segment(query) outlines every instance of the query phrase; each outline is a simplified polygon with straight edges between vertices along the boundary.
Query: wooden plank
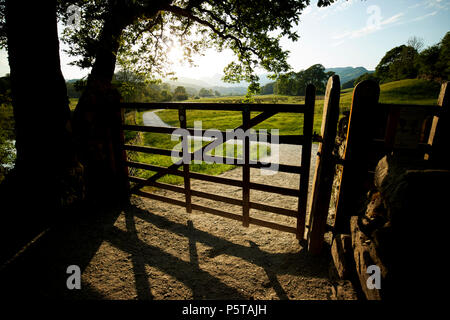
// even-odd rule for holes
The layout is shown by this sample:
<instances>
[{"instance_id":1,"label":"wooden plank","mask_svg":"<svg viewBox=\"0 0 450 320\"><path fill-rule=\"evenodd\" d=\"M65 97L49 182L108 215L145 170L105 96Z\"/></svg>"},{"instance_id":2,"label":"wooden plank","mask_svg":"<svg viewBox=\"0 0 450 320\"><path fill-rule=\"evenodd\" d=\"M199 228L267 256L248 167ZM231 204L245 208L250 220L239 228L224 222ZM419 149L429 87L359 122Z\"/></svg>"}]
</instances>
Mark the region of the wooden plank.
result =
<instances>
[{"instance_id":1,"label":"wooden plank","mask_svg":"<svg viewBox=\"0 0 450 320\"><path fill-rule=\"evenodd\" d=\"M157 154L161 155L170 156L172 155L172 150L163 149L150 147L144 146L131 145L129 144L124 144L124 150L131 151L140 152L150 154ZM181 158L181 153L180 156Z\"/></svg>"},{"instance_id":2,"label":"wooden plank","mask_svg":"<svg viewBox=\"0 0 450 320\"><path fill-rule=\"evenodd\" d=\"M278 138L279 144L287 144L298 145L302 145L305 143L306 139L304 135L279 135Z\"/></svg>"},{"instance_id":3,"label":"wooden plank","mask_svg":"<svg viewBox=\"0 0 450 320\"><path fill-rule=\"evenodd\" d=\"M383 110L383 109L388 112L392 110L405 109L410 109L421 110L425 112L426 114L431 115L439 115L440 113L440 108L435 105L424 105L404 104L394 104L378 103L378 107Z\"/></svg>"},{"instance_id":4,"label":"wooden plank","mask_svg":"<svg viewBox=\"0 0 450 320\"><path fill-rule=\"evenodd\" d=\"M258 161L251 160L248 167L257 169L261 168L265 168L267 170L297 174L301 174L302 170L301 166L288 165L282 164L278 164L278 167L272 167L270 163L265 163ZM213 156L211 160L215 161L215 163L227 164L239 166L243 166L244 164L242 159L238 159L234 158L226 157Z\"/></svg>"},{"instance_id":5,"label":"wooden plank","mask_svg":"<svg viewBox=\"0 0 450 320\"><path fill-rule=\"evenodd\" d=\"M125 130L146 132L157 133L172 134L173 131L178 128L164 127L147 126L137 125L123 125L123 129Z\"/></svg>"},{"instance_id":6,"label":"wooden plank","mask_svg":"<svg viewBox=\"0 0 450 320\"><path fill-rule=\"evenodd\" d=\"M308 251L313 254L319 254L323 248L324 237L329 209L335 170L335 163L333 155L339 116L340 84L339 76L335 75L328 79L325 95L321 131L323 142L319 143L314 176L310 203L309 228L307 235L308 243Z\"/></svg>"},{"instance_id":7,"label":"wooden plank","mask_svg":"<svg viewBox=\"0 0 450 320\"><path fill-rule=\"evenodd\" d=\"M202 211L211 214L239 221L242 221L242 217L243 216L234 214L220 210L215 209L208 207L203 206L195 204L192 204L192 209Z\"/></svg>"},{"instance_id":8,"label":"wooden plank","mask_svg":"<svg viewBox=\"0 0 450 320\"><path fill-rule=\"evenodd\" d=\"M296 174L302 174L303 170L304 169L300 166L288 165L282 164L278 164L278 168L274 167L276 168L266 167L270 164L263 164L259 162L256 164L250 164L251 169L252 168L264 168L267 170L269 170L281 172Z\"/></svg>"},{"instance_id":9,"label":"wooden plank","mask_svg":"<svg viewBox=\"0 0 450 320\"><path fill-rule=\"evenodd\" d=\"M251 201L249 202L250 208L258 210L270 212L274 213L291 217L297 217L298 212L295 210L291 210L283 208L277 207L272 206L264 204L252 202Z\"/></svg>"},{"instance_id":10,"label":"wooden plank","mask_svg":"<svg viewBox=\"0 0 450 320\"><path fill-rule=\"evenodd\" d=\"M119 125L119 130L120 142L119 146L122 146L121 151L122 155L121 160L123 164L122 168L123 170L122 175L123 173L124 181L124 186L126 193L126 197L129 198L130 192L130 186L129 182L127 178L129 174L129 168L127 165L127 160L128 160L126 151L123 147L125 144L125 137L123 128L123 124L125 120L125 114L124 109L121 109L120 112L121 117L121 121Z\"/></svg>"},{"instance_id":11,"label":"wooden plank","mask_svg":"<svg viewBox=\"0 0 450 320\"><path fill-rule=\"evenodd\" d=\"M271 193L276 193L282 195L297 197L298 197L298 190L289 188L282 187L270 185L260 184L261 183L250 182L250 189L258 190Z\"/></svg>"},{"instance_id":12,"label":"wooden plank","mask_svg":"<svg viewBox=\"0 0 450 320\"><path fill-rule=\"evenodd\" d=\"M218 201L234 205L242 206L242 200L238 199L231 198L213 194L195 190L191 190L191 195L194 196L200 197L216 201Z\"/></svg>"},{"instance_id":13,"label":"wooden plank","mask_svg":"<svg viewBox=\"0 0 450 320\"><path fill-rule=\"evenodd\" d=\"M301 145L304 143L304 139L303 135L272 135L268 134L268 138L272 144L286 144ZM172 134L175 130L183 128L171 127L172 128L164 127L145 126L135 125L124 125L124 130L136 131L167 134ZM221 134L223 143L227 142L226 132L222 131L219 131L216 133ZM194 129L189 128L185 128L189 133L190 137L195 135ZM202 135L208 130L206 129L201 130ZM237 137L231 140L241 140ZM236 130L242 128L239 127L234 129ZM278 143L274 142L278 140Z\"/></svg>"},{"instance_id":14,"label":"wooden plank","mask_svg":"<svg viewBox=\"0 0 450 320\"><path fill-rule=\"evenodd\" d=\"M262 113L259 114L251 119L248 124L248 128L251 128L277 114L279 112L276 110L269 110L271 111L266 111Z\"/></svg>"},{"instance_id":15,"label":"wooden plank","mask_svg":"<svg viewBox=\"0 0 450 320\"><path fill-rule=\"evenodd\" d=\"M428 140L428 144L432 146L432 154L425 157L430 159L436 167L445 168L450 168L450 82L446 82L442 84L440 93L438 99L438 106L440 109L440 117L435 116L433 119Z\"/></svg>"},{"instance_id":16,"label":"wooden plank","mask_svg":"<svg viewBox=\"0 0 450 320\"><path fill-rule=\"evenodd\" d=\"M165 174L169 174L184 177L183 172L176 169L172 169L169 167L163 167L139 162L131 161L127 161L126 164L131 167L157 172L161 172Z\"/></svg>"},{"instance_id":17,"label":"wooden plank","mask_svg":"<svg viewBox=\"0 0 450 320\"><path fill-rule=\"evenodd\" d=\"M192 213L191 200L191 186L190 182L189 171L190 161L186 164L187 159L183 159L183 169L184 185L185 193L186 209L187 213ZM186 130L187 126L186 111L184 107L180 107L178 111L179 117L180 127ZM190 147L189 142L187 136L183 136L182 139L182 153L183 155L190 152Z\"/></svg>"},{"instance_id":18,"label":"wooden plank","mask_svg":"<svg viewBox=\"0 0 450 320\"><path fill-rule=\"evenodd\" d=\"M304 140L302 148L301 163L302 168L303 171L300 177L300 189L298 193L298 206L297 229L297 237L300 241L304 239L305 224L306 216L309 181L310 162L311 158L312 141L314 117L315 95L315 87L311 84L306 87L305 103L307 110L305 111L304 118L303 132Z\"/></svg>"},{"instance_id":19,"label":"wooden plank","mask_svg":"<svg viewBox=\"0 0 450 320\"><path fill-rule=\"evenodd\" d=\"M234 214L228 212L207 207L195 204L192 204L191 206L193 210L198 210L207 213L238 221L243 221L243 216ZM269 228L285 232L296 234L297 229L292 227L282 225L274 223L253 218L249 217L249 223L252 224ZM183 207L185 207L185 202L165 197L142 191L137 190L132 193L134 194L143 197L164 202Z\"/></svg>"},{"instance_id":20,"label":"wooden plank","mask_svg":"<svg viewBox=\"0 0 450 320\"><path fill-rule=\"evenodd\" d=\"M249 202L249 207L258 210L270 212L291 217L297 217L297 211L272 206L253 202ZM194 196L221 202L228 203L228 204L242 206L243 202L239 199L231 198L199 191L195 190L191 190L191 196ZM157 187L163 189L175 192L185 194L184 188L168 184L161 183L157 182L152 182L142 178L130 176L129 181L137 183L143 183L144 185Z\"/></svg>"},{"instance_id":21,"label":"wooden plank","mask_svg":"<svg viewBox=\"0 0 450 320\"><path fill-rule=\"evenodd\" d=\"M297 234L297 229L293 227L286 226L271 222L265 221L258 219L249 217L249 223L251 224L269 228L271 229L275 229L276 230L290 233Z\"/></svg>"},{"instance_id":22,"label":"wooden plank","mask_svg":"<svg viewBox=\"0 0 450 320\"><path fill-rule=\"evenodd\" d=\"M354 89L348 129L346 145L344 157L345 165L342 172L337 203L335 222L335 233L348 233L349 229L350 217L358 212L358 206L359 202L364 196L367 191L364 186L371 179L368 173L369 167L369 161L372 148L374 136L376 130L374 120L378 112L378 100L380 91L379 86L375 81L367 80L359 83Z\"/></svg>"},{"instance_id":23,"label":"wooden plank","mask_svg":"<svg viewBox=\"0 0 450 320\"><path fill-rule=\"evenodd\" d=\"M128 109L146 110L153 109L178 109L182 106L186 110L213 110L236 111L242 111L244 107L248 107L250 112L275 112L304 113L306 109L304 104L249 104L205 103L174 103L120 103L121 108Z\"/></svg>"},{"instance_id":24,"label":"wooden plank","mask_svg":"<svg viewBox=\"0 0 450 320\"><path fill-rule=\"evenodd\" d=\"M145 179L133 176L128 176L128 180L135 183L140 183L146 186L152 186L171 191L184 194L185 192L184 188L168 184L156 182L157 181L149 181Z\"/></svg>"},{"instance_id":25,"label":"wooden plank","mask_svg":"<svg viewBox=\"0 0 450 320\"><path fill-rule=\"evenodd\" d=\"M157 181L149 181L145 179L133 176L129 176L129 181L137 183L141 183L147 186L152 186L171 191L184 194L186 189L180 187L168 184L156 182ZM238 199L221 196L200 191L195 190L191 190L191 196L195 196L200 197L207 199L218 201L234 205L242 206L242 200Z\"/></svg>"},{"instance_id":26,"label":"wooden plank","mask_svg":"<svg viewBox=\"0 0 450 320\"><path fill-rule=\"evenodd\" d=\"M243 226L248 228L249 224L249 212L250 206L249 208L250 194L250 169L249 165L250 159L250 144L249 137L247 134L243 143L243 149L244 163L242 167L242 173L243 181L242 194L243 203L242 207L243 217ZM249 130L250 126L250 112L247 107L242 113L243 125L244 131Z\"/></svg>"},{"instance_id":27,"label":"wooden plank","mask_svg":"<svg viewBox=\"0 0 450 320\"><path fill-rule=\"evenodd\" d=\"M164 171L161 171L149 178L149 180L154 181L158 180L159 179L166 174ZM255 117L252 122L252 125L256 125L266 119L266 116L262 117ZM209 142L200 149L194 152L195 156L198 152L202 155L206 148L213 142ZM180 162L175 163L168 168L170 169L176 169L182 165L182 161L178 161ZM137 184L138 185L134 186L132 191L135 189L139 189L140 186ZM240 126L234 129L235 130L242 129L243 125ZM227 142L226 134L223 140L223 142ZM273 112L273 108L272 110L265 110L269 112ZM183 103L178 105L183 106ZM242 111L242 108L238 109Z\"/></svg>"},{"instance_id":28,"label":"wooden plank","mask_svg":"<svg viewBox=\"0 0 450 320\"><path fill-rule=\"evenodd\" d=\"M242 181L233 179L225 178L224 177L207 175L198 173L190 172L189 175L190 178L199 180L212 182L221 184L237 186L238 187L242 187Z\"/></svg>"},{"instance_id":29,"label":"wooden plank","mask_svg":"<svg viewBox=\"0 0 450 320\"><path fill-rule=\"evenodd\" d=\"M180 207L185 207L186 205L184 201L177 200L166 197L161 196L146 192L139 190L135 190L134 189L133 194L143 197L168 203L175 205L182 206Z\"/></svg>"}]
</instances>

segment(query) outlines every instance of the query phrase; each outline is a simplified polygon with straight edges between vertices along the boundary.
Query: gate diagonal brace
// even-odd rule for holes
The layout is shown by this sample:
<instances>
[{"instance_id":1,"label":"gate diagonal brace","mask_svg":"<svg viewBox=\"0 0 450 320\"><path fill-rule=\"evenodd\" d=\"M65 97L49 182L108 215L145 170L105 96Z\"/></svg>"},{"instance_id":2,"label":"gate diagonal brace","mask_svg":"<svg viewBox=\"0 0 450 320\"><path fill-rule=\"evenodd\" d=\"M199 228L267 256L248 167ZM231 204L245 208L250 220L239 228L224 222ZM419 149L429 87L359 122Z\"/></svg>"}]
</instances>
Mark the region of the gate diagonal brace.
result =
<instances>
[{"instance_id":1,"label":"gate diagonal brace","mask_svg":"<svg viewBox=\"0 0 450 320\"><path fill-rule=\"evenodd\" d=\"M235 128L234 130L240 130L238 129L247 130L251 128L251 127L255 126L273 116L279 112L276 111L264 111L250 120L249 124L247 129L243 124ZM158 172L149 178L144 182L135 184L130 190L130 193L133 193L138 190L142 187L148 182L154 182L168 174L166 173ZM205 145L200 149L194 152L193 155L195 158L195 155L202 154L206 148L208 146L217 140L213 140ZM183 165L183 159L182 159L168 167L168 169L177 169ZM229 140L225 138L224 143Z\"/></svg>"}]
</instances>

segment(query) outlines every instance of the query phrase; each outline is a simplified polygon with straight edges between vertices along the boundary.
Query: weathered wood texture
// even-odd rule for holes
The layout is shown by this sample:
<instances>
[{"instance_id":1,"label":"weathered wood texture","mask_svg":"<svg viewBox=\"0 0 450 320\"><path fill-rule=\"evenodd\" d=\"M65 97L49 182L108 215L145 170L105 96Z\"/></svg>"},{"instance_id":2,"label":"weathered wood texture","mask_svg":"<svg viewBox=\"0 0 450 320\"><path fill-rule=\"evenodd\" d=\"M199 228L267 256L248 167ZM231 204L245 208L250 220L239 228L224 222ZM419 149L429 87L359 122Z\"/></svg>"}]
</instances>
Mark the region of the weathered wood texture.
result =
<instances>
[{"instance_id":1,"label":"weathered wood texture","mask_svg":"<svg viewBox=\"0 0 450 320\"><path fill-rule=\"evenodd\" d=\"M279 112L302 113L306 112L308 108L305 104L242 104L220 103L201 103L171 102L165 103L121 103L122 107L126 109L135 109L143 111L153 109L179 109L180 106L188 110L215 110L238 111L242 111L244 107L248 107L250 112Z\"/></svg>"},{"instance_id":2,"label":"weathered wood texture","mask_svg":"<svg viewBox=\"0 0 450 320\"><path fill-rule=\"evenodd\" d=\"M249 214L250 208L249 204L250 198L250 168L249 164L250 160L250 140L247 134L244 139L243 151L244 163L242 170L243 183L242 194L243 203L242 207L243 211L243 226L248 228L249 224ZM250 130L250 112L248 108L244 108L242 115L244 131Z\"/></svg>"},{"instance_id":3,"label":"weathered wood texture","mask_svg":"<svg viewBox=\"0 0 450 320\"><path fill-rule=\"evenodd\" d=\"M309 177L311 154L313 130L315 98L315 87L311 84L306 87L305 102L306 109L304 115L304 122L303 129L304 143L302 147L302 155L301 159L302 173L300 177L300 185L298 205L298 210L299 214L297 218L297 237L299 240L303 240L304 236L306 220L306 215L308 195Z\"/></svg>"},{"instance_id":4,"label":"weathered wood texture","mask_svg":"<svg viewBox=\"0 0 450 320\"><path fill-rule=\"evenodd\" d=\"M191 194L190 179L189 172L190 162L185 163L187 159L184 158L184 155L189 152L190 148L188 137L184 136L182 139L183 161L183 166L184 186L185 192L186 210L188 213L192 213L191 198ZM186 109L183 107L179 107L179 120L181 128L185 129L187 128Z\"/></svg>"},{"instance_id":5,"label":"weathered wood texture","mask_svg":"<svg viewBox=\"0 0 450 320\"><path fill-rule=\"evenodd\" d=\"M360 202L367 188L368 174L368 167L371 150L371 143L374 137L374 123L373 119L376 118L379 94L380 90L377 83L371 80L367 80L359 83L354 90L346 143L344 158L345 164L342 173L337 203L335 223L335 231L338 233L348 233L348 229L350 216L357 214Z\"/></svg>"},{"instance_id":6,"label":"weathered wood texture","mask_svg":"<svg viewBox=\"0 0 450 320\"><path fill-rule=\"evenodd\" d=\"M332 259L338 275L340 279L350 279L352 271L352 267L354 266L352 252L353 254L351 236L347 234L338 234L333 240L331 251Z\"/></svg>"},{"instance_id":7,"label":"weathered wood texture","mask_svg":"<svg viewBox=\"0 0 450 320\"><path fill-rule=\"evenodd\" d=\"M315 96L315 89L314 85L308 85L305 105L299 105L211 104L170 103L156 104L139 104L131 103L121 104L122 108L141 109L160 108L179 109L180 128L187 130L187 134L196 135L195 129L187 128L186 111L191 109L202 110L229 110L242 112L243 123L233 130L242 129L246 131L280 112L304 113L303 135L292 135L274 136L269 134L270 143L277 141L281 143L303 145L301 166L279 164L279 171L300 174L300 189L301 190L250 182L250 168L259 168L272 165L250 160L250 140L247 134L243 139L244 160L224 157L215 157L215 160L224 160L223 162L242 166L244 179L240 180L189 172L189 160L195 159L197 155L203 155L206 148L211 142L205 144L198 150L190 153L187 139L183 139L183 154L185 162L179 161L168 167L163 167L132 161L126 161L127 167L155 171L157 172L148 179L130 176L128 180L136 184L131 189L131 193L157 200L186 207L186 211L197 210L241 221L247 227L252 224L296 234L298 238L303 239L305 224L311 151ZM250 201L250 189L296 197L299 201L298 210L285 209ZM195 179L240 187L242 188L242 199L234 199L191 189L190 179ZM293 227L256 219L249 216L250 208L297 218L297 226ZM192 196L238 205L242 207L242 216L206 207L192 203ZM156 195L140 190L144 186L153 186L179 193L185 193L185 202ZM156 148L128 144L124 144L123 149L133 152L138 152L171 156L173 151ZM123 129L141 132L152 132L170 134L177 128L166 128L149 126L123 125ZM157 182L161 177L168 174L184 177L184 188ZM229 141L225 132L221 132L223 142ZM251 111L263 112L251 118ZM316 136L314 141L322 141L321 136ZM180 171L180 167L184 168Z\"/></svg>"},{"instance_id":8,"label":"weathered wood texture","mask_svg":"<svg viewBox=\"0 0 450 320\"><path fill-rule=\"evenodd\" d=\"M440 108L439 116L434 116L429 136L428 144L432 146L431 160L435 166L443 168L450 168L450 82L447 82L442 85L438 100L438 105Z\"/></svg>"},{"instance_id":9,"label":"weathered wood texture","mask_svg":"<svg viewBox=\"0 0 450 320\"><path fill-rule=\"evenodd\" d=\"M335 164L332 153L334 149L339 115L340 83L339 76L335 75L328 80L325 96L321 133L323 142L319 144L312 190L310 203L309 230L307 238L308 240L308 250L314 254L318 254L322 249L330 202L335 168Z\"/></svg>"}]
</instances>

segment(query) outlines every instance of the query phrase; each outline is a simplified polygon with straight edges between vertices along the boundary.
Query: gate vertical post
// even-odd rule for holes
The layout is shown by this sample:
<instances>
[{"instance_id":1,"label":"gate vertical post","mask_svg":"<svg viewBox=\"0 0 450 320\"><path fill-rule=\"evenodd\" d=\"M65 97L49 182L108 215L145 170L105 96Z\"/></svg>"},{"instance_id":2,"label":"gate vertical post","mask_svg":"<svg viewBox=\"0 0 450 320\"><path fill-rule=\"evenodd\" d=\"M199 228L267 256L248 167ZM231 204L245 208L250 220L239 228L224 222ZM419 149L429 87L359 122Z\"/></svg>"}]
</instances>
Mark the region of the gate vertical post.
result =
<instances>
[{"instance_id":1,"label":"gate vertical post","mask_svg":"<svg viewBox=\"0 0 450 320\"><path fill-rule=\"evenodd\" d=\"M120 142L121 149L122 155L123 167L124 183L124 187L126 191L126 199L130 199L130 183L128 178L129 176L129 168L127 164L128 161L127 152L124 148L125 142L125 137L123 127L124 122L125 124L125 109L121 107L120 111L120 115L121 121L119 126Z\"/></svg>"},{"instance_id":2,"label":"gate vertical post","mask_svg":"<svg viewBox=\"0 0 450 320\"><path fill-rule=\"evenodd\" d=\"M328 215L334 177L335 165L333 157L333 152L335 143L339 113L340 85L339 76L335 75L328 79L325 95L321 131L322 140L319 144L316 158L315 171L310 199L309 230L307 231L308 251L313 254L319 254L322 248L326 224Z\"/></svg>"},{"instance_id":3,"label":"gate vertical post","mask_svg":"<svg viewBox=\"0 0 450 320\"><path fill-rule=\"evenodd\" d=\"M250 143L249 139L250 111L247 105L242 112L243 122L243 128L246 134L245 133L243 144L244 161L243 168L243 226L248 228L249 224L249 212L250 190L250 168L249 164L250 160Z\"/></svg>"},{"instance_id":4,"label":"gate vertical post","mask_svg":"<svg viewBox=\"0 0 450 320\"><path fill-rule=\"evenodd\" d=\"M368 178L368 162L375 130L374 125L376 117L380 90L379 85L375 82L371 80L366 80L359 83L354 89L346 142L344 157L344 163L337 200L336 214L334 228L335 234L340 233L349 233L350 224L350 217L357 214L358 208L366 190L365 185Z\"/></svg>"},{"instance_id":5,"label":"gate vertical post","mask_svg":"<svg viewBox=\"0 0 450 320\"><path fill-rule=\"evenodd\" d=\"M190 146L188 136L183 137L182 145L183 163L184 189L185 191L185 197L186 209L187 213L191 213L192 211L191 197L190 178L189 171L190 161L187 163L184 162L185 156L184 152L190 153ZM180 128L187 129L186 111L185 107L179 107L179 114Z\"/></svg>"},{"instance_id":6,"label":"gate vertical post","mask_svg":"<svg viewBox=\"0 0 450 320\"><path fill-rule=\"evenodd\" d=\"M305 107L303 130L303 137L301 161L301 170L299 191L297 225L297 237L300 241L304 240L304 235L307 205L307 198L309 186L309 178L311 154L314 117L315 95L315 86L311 84L307 84L305 96Z\"/></svg>"},{"instance_id":7,"label":"gate vertical post","mask_svg":"<svg viewBox=\"0 0 450 320\"><path fill-rule=\"evenodd\" d=\"M441 110L439 116L434 116L429 136L428 144L432 146L432 151L430 159L434 164L436 166L442 168L448 168L450 165L450 93L450 82L446 82L442 84L440 93L438 99L438 103L437 103Z\"/></svg>"}]
</instances>

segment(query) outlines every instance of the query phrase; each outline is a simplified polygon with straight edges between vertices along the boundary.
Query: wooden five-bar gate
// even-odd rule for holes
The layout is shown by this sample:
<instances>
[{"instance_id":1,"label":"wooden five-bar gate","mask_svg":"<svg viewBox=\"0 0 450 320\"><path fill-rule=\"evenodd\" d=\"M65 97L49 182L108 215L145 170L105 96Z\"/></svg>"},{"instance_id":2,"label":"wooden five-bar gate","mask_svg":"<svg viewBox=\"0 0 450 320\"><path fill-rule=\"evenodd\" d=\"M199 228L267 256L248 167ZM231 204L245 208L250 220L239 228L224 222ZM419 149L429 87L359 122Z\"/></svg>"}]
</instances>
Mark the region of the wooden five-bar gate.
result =
<instances>
[{"instance_id":1,"label":"wooden five-bar gate","mask_svg":"<svg viewBox=\"0 0 450 320\"><path fill-rule=\"evenodd\" d=\"M242 166L242 179L240 180L191 172L189 163L181 160L167 167L158 166L134 161L126 161L128 168L137 168L157 172L148 179L128 175L128 180L134 183L130 193L184 207L189 214L193 209L243 222L243 226L247 227L251 224L270 228L295 234L301 241L304 236L306 218L311 152L313 137L313 130L315 95L315 89L314 85L307 85L304 104L241 104L205 103L122 103L122 110L173 109L178 110L180 128L186 129L190 136L194 136L194 129L187 128L186 110L215 110L238 111L242 112L242 125L233 129L246 131L262 122L279 113L292 113L303 114L303 135L281 135L277 136L269 135L272 143L278 140L278 144L293 144L302 146L301 159L300 165L294 165L278 164L277 171L292 173L300 175L299 189L295 189L252 182L250 178L250 168L265 168L270 169L269 164L258 161L250 161L250 140L248 135L243 136L243 159L230 158L213 156L222 163L229 163ZM256 190L299 198L297 211L250 201L250 190ZM236 199L219 195L191 189L191 179L223 184L225 189L228 185L242 188L242 199ZM251 217L249 213L250 209L255 209L292 217L297 219L296 227L283 225ZM222 202L242 207L242 214L232 213L194 203L190 200L193 196ZM128 144L124 144L124 152L130 151L171 156L173 151L146 146ZM169 134L178 128L146 126L123 124L123 130ZM186 199L182 201L141 190L142 186L151 186L184 194ZM184 178L184 187L156 181L167 174L179 176ZM197 159L197 153L202 154L211 141L198 150L189 153L189 159ZM182 137L183 150L189 150L187 137ZM225 132L221 131L223 144L229 139ZM251 117L251 112L258 112L258 116ZM202 135L207 130L202 130Z\"/></svg>"}]
</instances>

